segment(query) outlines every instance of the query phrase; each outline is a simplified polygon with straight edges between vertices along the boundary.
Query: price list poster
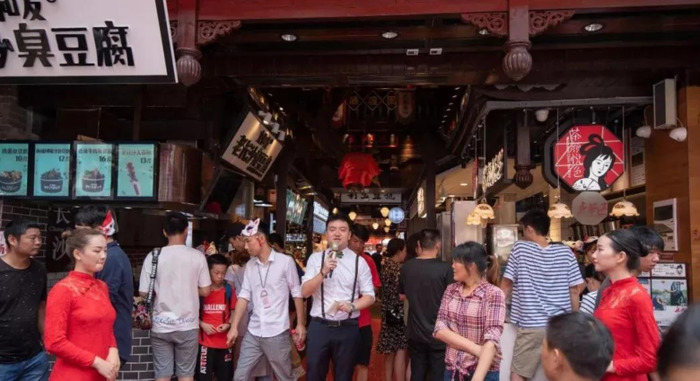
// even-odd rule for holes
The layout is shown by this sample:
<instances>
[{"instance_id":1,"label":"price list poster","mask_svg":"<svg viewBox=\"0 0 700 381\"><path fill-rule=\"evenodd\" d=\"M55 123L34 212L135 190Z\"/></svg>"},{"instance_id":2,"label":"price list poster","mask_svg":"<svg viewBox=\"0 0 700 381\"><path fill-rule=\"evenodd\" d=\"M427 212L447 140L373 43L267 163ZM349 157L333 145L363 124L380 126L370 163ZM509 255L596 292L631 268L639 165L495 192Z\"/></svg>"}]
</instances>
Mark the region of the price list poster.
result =
<instances>
[{"instance_id":1,"label":"price list poster","mask_svg":"<svg viewBox=\"0 0 700 381\"><path fill-rule=\"evenodd\" d=\"M112 198L112 174L113 152L113 144L76 143L76 150L75 197L84 198Z\"/></svg>"},{"instance_id":2,"label":"price list poster","mask_svg":"<svg viewBox=\"0 0 700 381\"><path fill-rule=\"evenodd\" d=\"M8 143L6 144L0 144L0 196L27 196L29 167L28 168L29 156L28 143Z\"/></svg>"},{"instance_id":3,"label":"price list poster","mask_svg":"<svg viewBox=\"0 0 700 381\"><path fill-rule=\"evenodd\" d=\"M132 198L147 199L155 197L154 186L156 149L155 144L120 144L118 148L117 192L117 198Z\"/></svg>"}]
</instances>

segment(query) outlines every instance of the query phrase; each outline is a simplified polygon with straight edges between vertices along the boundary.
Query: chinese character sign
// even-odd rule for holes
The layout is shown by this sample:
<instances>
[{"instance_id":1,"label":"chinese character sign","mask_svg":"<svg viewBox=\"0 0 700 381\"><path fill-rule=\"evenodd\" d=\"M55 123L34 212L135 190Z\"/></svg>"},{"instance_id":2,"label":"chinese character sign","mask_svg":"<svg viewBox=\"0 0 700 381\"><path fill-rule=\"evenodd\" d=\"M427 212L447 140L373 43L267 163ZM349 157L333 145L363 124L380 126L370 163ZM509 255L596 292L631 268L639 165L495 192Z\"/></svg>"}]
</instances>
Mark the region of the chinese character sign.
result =
<instances>
[{"instance_id":1,"label":"chinese character sign","mask_svg":"<svg viewBox=\"0 0 700 381\"><path fill-rule=\"evenodd\" d=\"M66 250L66 238L62 236L62 232L73 228L73 211L69 208L52 208L49 212L48 219L46 241L46 267L48 272L60 272L69 270L71 264L71 260Z\"/></svg>"},{"instance_id":2,"label":"chinese character sign","mask_svg":"<svg viewBox=\"0 0 700 381\"><path fill-rule=\"evenodd\" d=\"M123 0L119 1L97 0L86 1L78 0L0 0L0 83L101 83L175 83L176 78L172 45L164 0Z\"/></svg>"},{"instance_id":3,"label":"chinese character sign","mask_svg":"<svg viewBox=\"0 0 700 381\"><path fill-rule=\"evenodd\" d=\"M248 113L241 125L222 156L222 159L257 180L261 181L272 165L282 148L282 144L278 141L252 113Z\"/></svg>"},{"instance_id":4,"label":"chinese character sign","mask_svg":"<svg viewBox=\"0 0 700 381\"><path fill-rule=\"evenodd\" d=\"M112 176L113 148L113 144L104 144L76 143L76 162L75 195L77 197L110 198L112 195Z\"/></svg>"},{"instance_id":5,"label":"chinese character sign","mask_svg":"<svg viewBox=\"0 0 700 381\"><path fill-rule=\"evenodd\" d=\"M151 198L155 196L154 189L155 167L156 153L155 144L120 144L118 148L117 192L117 198Z\"/></svg>"},{"instance_id":6,"label":"chinese character sign","mask_svg":"<svg viewBox=\"0 0 700 381\"><path fill-rule=\"evenodd\" d=\"M575 219L580 223L584 225L597 225L605 219L608 215L608 201L601 195L597 192L588 191L580 194L573 200L572 209Z\"/></svg>"},{"instance_id":7,"label":"chinese character sign","mask_svg":"<svg viewBox=\"0 0 700 381\"><path fill-rule=\"evenodd\" d=\"M29 154L28 149L29 145L25 143L12 143L8 144L0 144L0 196L27 196L28 184L28 164Z\"/></svg>"},{"instance_id":8,"label":"chinese character sign","mask_svg":"<svg viewBox=\"0 0 700 381\"><path fill-rule=\"evenodd\" d=\"M603 125L577 125L570 128L560 136L554 148L554 168L562 183L577 191L601 191L608 188L622 175L624 168L624 151L623 142L612 132Z\"/></svg>"},{"instance_id":9,"label":"chinese character sign","mask_svg":"<svg viewBox=\"0 0 700 381\"><path fill-rule=\"evenodd\" d=\"M33 195L36 197L69 197L69 187L71 151L71 144L67 143L61 144L40 144L38 143L34 145L34 174Z\"/></svg>"}]
</instances>

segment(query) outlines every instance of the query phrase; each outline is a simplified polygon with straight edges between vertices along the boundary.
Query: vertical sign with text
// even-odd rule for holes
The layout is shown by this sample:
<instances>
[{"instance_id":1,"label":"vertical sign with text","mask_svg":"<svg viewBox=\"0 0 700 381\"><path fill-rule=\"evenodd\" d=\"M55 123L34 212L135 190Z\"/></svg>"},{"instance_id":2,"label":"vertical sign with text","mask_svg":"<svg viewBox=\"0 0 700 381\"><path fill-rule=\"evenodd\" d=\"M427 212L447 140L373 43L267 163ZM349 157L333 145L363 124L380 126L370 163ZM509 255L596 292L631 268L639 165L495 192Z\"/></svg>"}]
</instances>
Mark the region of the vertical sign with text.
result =
<instances>
[{"instance_id":1,"label":"vertical sign with text","mask_svg":"<svg viewBox=\"0 0 700 381\"><path fill-rule=\"evenodd\" d=\"M49 212L48 217L49 219L47 228L46 245L46 267L48 272L62 272L70 270L71 264L71 260L66 250L66 238L62 237L63 232L73 227L73 211L69 208L52 208Z\"/></svg>"}]
</instances>

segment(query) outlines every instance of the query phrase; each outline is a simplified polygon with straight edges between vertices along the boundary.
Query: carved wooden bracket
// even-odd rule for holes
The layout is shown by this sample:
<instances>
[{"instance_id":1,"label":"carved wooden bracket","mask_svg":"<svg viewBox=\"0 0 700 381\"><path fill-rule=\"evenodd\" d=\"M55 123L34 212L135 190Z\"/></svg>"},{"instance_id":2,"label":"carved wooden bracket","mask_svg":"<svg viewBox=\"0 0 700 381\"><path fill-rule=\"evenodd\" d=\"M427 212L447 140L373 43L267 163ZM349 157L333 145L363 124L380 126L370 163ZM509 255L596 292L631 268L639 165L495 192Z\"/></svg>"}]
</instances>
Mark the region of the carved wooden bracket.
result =
<instances>
[{"instance_id":1,"label":"carved wooden bracket","mask_svg":"<svg viewBox=\"0 0 700 381\"><path fill-rule=\"evenodd\" d=\"M228 34L232 31L240 28L242 22L235 20L227 20L223 21L197 21L197 45L206 45L216 40L217 38ZM178 25L178 20L170 20L170 30L171 38L176 41Z\"/></svg>"},{"instance_id":2,"label":"carved wooden bracket","mask_svg":"<svg viewBox=\"0 0 700 381\"><path fill-rule=\"evenodd\" d=\"M496 12L494 13L474 13L461 15L462 21L473 25L480 29L485 29L492 35L504 37L508 35L509 26L508 17L508 12ZM575 12L574 10L558 10L554 11L529 11L529 36L532 37L542 34L548 29L572 18Z\"/></svg>"}]
</instances>

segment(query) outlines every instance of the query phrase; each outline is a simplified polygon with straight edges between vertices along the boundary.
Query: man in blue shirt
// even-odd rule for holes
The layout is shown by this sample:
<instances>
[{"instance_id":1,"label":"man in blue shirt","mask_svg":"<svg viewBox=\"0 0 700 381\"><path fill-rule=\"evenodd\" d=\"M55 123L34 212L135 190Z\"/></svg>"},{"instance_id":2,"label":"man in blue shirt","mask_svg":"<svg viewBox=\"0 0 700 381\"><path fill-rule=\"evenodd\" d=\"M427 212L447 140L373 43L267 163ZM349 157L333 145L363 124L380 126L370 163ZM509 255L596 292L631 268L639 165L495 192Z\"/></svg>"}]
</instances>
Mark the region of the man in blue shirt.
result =
<instances>
[{"instance_id":1,"label":"man in blue shirt","mask_svg":"<svg viewBox=\"0 0 700 381\"><path fill-rule=\"evenodd\" d=\"M116 311L117 315L114 326L114 332L117 343L120 360L122 365L128 361L131 352L132 332L132 316L134 289L132 268L127 255L112 237L118 232L116 217L112 211L105 206L98 206L90 205L81 208L75 217L75 229L90 228L102 231L107 241L107 257L103 270L96 274L96 278L104 281L108 286L111 302Z\"/></svg>"}]
</instances>

